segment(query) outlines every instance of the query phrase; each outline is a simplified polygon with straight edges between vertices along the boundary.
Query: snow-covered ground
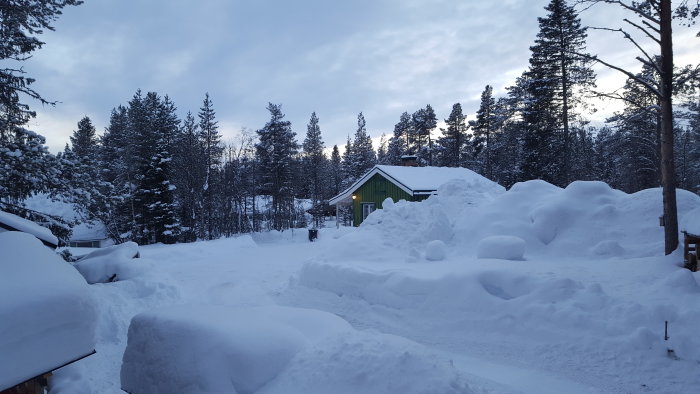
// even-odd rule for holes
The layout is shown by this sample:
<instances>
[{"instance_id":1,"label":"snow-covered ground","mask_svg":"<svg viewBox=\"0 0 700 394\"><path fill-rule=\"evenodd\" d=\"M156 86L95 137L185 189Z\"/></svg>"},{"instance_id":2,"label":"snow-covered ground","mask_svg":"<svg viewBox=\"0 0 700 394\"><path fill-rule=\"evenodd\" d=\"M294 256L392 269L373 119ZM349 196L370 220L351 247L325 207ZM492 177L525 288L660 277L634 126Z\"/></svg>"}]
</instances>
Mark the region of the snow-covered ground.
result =
<instances>
[{"instance_id":1,"label":"snow-covered ground","mask_svg":"<svg viewBox=\"0 0 700 394\"><path fill-rule=\"evenodd\" d=\"M140 246L140 268L118 282L93 284L89 288L98 301L97 354L55 373L51 393L119 393L122 386L133 394L145 392L332 393L697 393L700 386L700 274L681 269L681 253L663 257L663 230L659 225L662 193L657 189L627 195L598 182L577 182L564 189L533 180L501 193L481 190L464 182L450 182L423 203L397 202L371 214L359 229L322 228L318 242L309 243L304 231L265 234L189 244ZM678 198L680 216L700 206L700 197L680 190ZM669 339L664 341L664 325L667 320Z\"/></svg>"}]
</instances>

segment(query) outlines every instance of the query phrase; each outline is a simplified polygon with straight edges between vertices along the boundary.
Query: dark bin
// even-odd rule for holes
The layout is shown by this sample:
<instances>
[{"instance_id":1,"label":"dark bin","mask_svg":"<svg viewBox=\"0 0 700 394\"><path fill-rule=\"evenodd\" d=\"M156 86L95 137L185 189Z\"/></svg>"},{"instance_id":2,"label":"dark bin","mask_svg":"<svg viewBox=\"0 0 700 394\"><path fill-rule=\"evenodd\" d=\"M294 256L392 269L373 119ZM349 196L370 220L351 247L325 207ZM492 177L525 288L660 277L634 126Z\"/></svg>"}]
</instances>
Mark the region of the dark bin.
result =
<instances>
[{"instance_id":1,"label":"dark bin","mask_svg":"<svg viewBox=\"0 0 700 394\"><path fill-rule=\"evenodd\" d=\"M309 229L308 232L308 237L310 242L312 242L318 238L318 230L316 229Z\"/></svg>"}]
</instances>

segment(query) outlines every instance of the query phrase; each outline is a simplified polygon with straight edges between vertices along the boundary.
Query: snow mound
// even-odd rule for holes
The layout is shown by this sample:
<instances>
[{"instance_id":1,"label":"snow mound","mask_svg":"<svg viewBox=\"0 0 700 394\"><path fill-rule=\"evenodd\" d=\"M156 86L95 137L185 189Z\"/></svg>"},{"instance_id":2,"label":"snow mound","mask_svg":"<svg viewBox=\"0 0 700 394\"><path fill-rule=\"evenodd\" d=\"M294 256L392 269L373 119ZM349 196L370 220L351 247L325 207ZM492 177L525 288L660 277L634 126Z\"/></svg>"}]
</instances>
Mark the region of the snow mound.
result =
<instances>
[{"instance_id":1,"label":"snow mound","mask_svg":"<svg viewBox=\"0 0 700 394\"><path fill-rule=\"evenodd\" d=\"M330 337L296 355L280 375L257 393L262 394L284 394L293 393L316 394L353 394L357 393L378 394L392 394L396 393L413 394L443 393L448 394L469 394L474 393L449 361L431 353L422 347L403 338L384 334L370 334L355 332L353 333Z\"/></svg>"},{"instance_id":2,"label":"snow mound","mask_svg":"<svg viewBox=\"0 0 700 394\"><path fill-rule=\"evenodd\" d=\"M128 242L118 245L102 248L90 253L82 258L74 264L75 268L84 276L88 283L104 283L113 281L130 279L139 275L146 269L145 263L134 258L139 257L138 245L134 242Z\"/></svg>"},{"instance_id":3,"label":"snow mound","mask_svg":"<svg viewBox=\"0 0 700 394\"><path fill-rule=\"evenodd\" d=\"M426 245L426 259L432 261L440 261L445 259L446 255L446 246L444 242L439 240L435 240L430 242Z\"/></svg>"},{"instance_id":4,"label":"snow mound","mask_svg":"<svg viewBox=\"0 0 700 394\"><path fill-rule=\"evenodd\" d=\"M513 236L492 236L484 238L480 241L477 247L477 258L488 258L508 260L523 260L526 246L525 241L521 238Z\"/></svg>"},{"instance_id":5,"label":"snow mound","mask_svg":"<svg viewBox=\"0 0 700 394\"><path fill-rule=\"evenodd\" d=\"M95 347L94 335L97 316L96 304L84 279L69 265L32 235L20 232L2 232L0 236L0 250L2 254L0 267L0 345L0 391L58 367L90 353Z\"/></svg>"},{"instance_id":6,"label":"snow mound","mask_svg":"<svg viewBox=\"0 0 700 394\"><path fill-rule=\"evenodd\" d=\"M603 256L616 257L623 256L625 252L624 248L616 241L605 240L607 241L602 241L597 244L592 248L592 252L596 255Z\"/></svg>"},{"instance_id":7,"label":"snow mound","mask_svg":"<svg viewBox=\"0 0 700 394\"><path fill-rule=\"evenodd\" d=\"M230 308L203 306L179 306L143 313L134 317L129 328L127 348L124 353L121 375L122 389L134 394L149 393L195 392L200 393L253 393L276 376L296 354L311 344L328 336L350 331L350 325L342 319L330 313L313 310L273 306L252 308Z\"/></svg>"},{"instance_id":8,"label":"snow mound","mask_svg":"<svg viewBox=\"0 0 700 394\"><path fill-rule=\"evenodd\" d=\"M415 261L415 255L424 250L428 242L438 240L444 242L451 256L473 255L481 240L494 236L508 236L522 239L530 259L545 256L563 256L567 259L578 257L646 257L663 254L663 229L657 224L662 208L662 189L647 189L630 195L611 188L603 182L589 181L576 181L563 189L540 180L518 183L506 192L484 182L469 183L462 180L454 180L446 183L438 189L438 194L420 202L399 201L389 208L374 211L355 232L345 235L324 257L330 261L337 261L340 254L346 260L383 261L396 258L397 253L402 253L407 261ZM677 196L679 217L700 206L700 197L687 191L678 189ZM700 221L689 218L683 223L696 223Z\"/></svg>"}]
</instances>

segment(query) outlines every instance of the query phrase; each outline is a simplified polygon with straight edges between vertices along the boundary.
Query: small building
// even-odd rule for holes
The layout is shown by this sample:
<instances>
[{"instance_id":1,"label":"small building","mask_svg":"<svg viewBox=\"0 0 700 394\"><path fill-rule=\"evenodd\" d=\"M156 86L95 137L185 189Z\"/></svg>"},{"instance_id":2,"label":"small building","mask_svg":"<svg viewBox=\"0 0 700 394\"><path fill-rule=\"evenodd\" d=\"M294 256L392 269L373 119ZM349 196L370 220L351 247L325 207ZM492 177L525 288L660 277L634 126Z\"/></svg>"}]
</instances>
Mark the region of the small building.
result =
<instances>
[{"instance_id":1,"label":"small building","mask_svg":"<svg viewBox=\"0 0 700 394\"><path fill-rule=\"evenodd\" d=\"M390 196L392 200L421 201L426 199L431 195L435 195L439 186L451 180L460 179L468 182L481 181L495 184L482 176L466 168L428 167L376 165L346 190L329 200L329 204L336 206L337 216L341 206L352 206L353 226L359 226L372 211L382 208L382 202Z\"/></svg>"},{"instance_id":2,"label":"small building","mask_svg":"<svg viewBox=\"0 0 700 394\"><path fill-rule=\"evenodd\" d=\"M109 238L105 227L101 222L96 221L94 222L84 222L73 227L70 238L67 242L67 246L71 247L100 248L113 245L114 241Z\"/></svg>"}]
</instances>

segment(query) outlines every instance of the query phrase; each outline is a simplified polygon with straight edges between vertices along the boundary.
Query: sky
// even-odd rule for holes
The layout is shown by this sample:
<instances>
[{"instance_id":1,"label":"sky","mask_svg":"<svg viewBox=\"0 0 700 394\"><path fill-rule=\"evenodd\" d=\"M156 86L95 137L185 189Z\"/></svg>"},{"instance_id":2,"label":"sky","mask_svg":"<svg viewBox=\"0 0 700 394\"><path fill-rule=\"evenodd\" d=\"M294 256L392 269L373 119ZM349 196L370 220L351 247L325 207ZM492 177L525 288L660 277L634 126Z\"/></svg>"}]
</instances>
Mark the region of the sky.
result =
<instances>
[{"instance_id":1,"label":"sky","mask_svg":"<svg viewBox=\"0 0 700 394\"><path fill-rule=\"evenodd\" d=\"M389 137L402 112L412 113L430 103L440 120L447 118L454 103L461 103L465 113L472 116L478 109L480 94L488 83L498 98L527 67L530 51L538 30L538 20L549 0L364 0L342 1L314 0L203 0L195 2L182 0L87 0L82 6L66 8L54 26L56 31L48 31L40 37L47 44L22 65L29 76L37 79L33 87L47 99L60 102L54 107L28 102L38 113L28 126L46 137L51 152L62 150L82 116L90 116L100 135L108 124L111 108L127 103L138 89L170 96L182 119L188 111L197 114L207 91L211 97L225 142L235 142L240 129L258 130L270 117L266 109L268 102L280 104L301 143L312 111L317 113L326 146L341 145L356 131L358 112L365 114L368 133L376 140L384 133ZM638 71L635 49L612 32L591 31L587 51L616 64ZM694 31L675 27L675 64L700 63ZM609 6L598 6L581 14L584 25L621 27L622 12ZM596 66L599 87L612 90L622 85L625 79L618 74ZM593 118L602 119L620 106L617 102L602 102Z\"/></svg>"}]
</instances>

